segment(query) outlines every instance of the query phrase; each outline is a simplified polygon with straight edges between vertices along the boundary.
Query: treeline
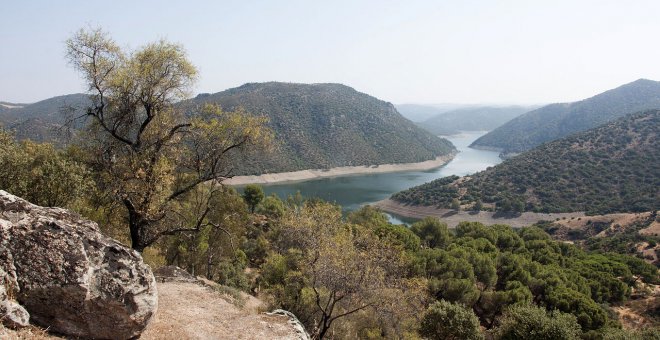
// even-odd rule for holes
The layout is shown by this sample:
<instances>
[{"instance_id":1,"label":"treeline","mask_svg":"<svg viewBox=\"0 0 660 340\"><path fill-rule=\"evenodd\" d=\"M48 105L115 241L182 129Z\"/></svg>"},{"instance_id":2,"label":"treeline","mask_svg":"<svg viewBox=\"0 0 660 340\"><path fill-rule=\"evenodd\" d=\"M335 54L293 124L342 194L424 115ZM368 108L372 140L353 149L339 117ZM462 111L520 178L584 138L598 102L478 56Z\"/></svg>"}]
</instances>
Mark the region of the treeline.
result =
<instances>
[{"instance_id":1,"label":"treeline","mask_svg":"<svg viewBox=\"0 0 660 340\"><path fill-rule=\"evenodd\" d=\"M401 202L417 205L433 205L450 209L453 200L458 200L463 209L479 210L484 209L508 212L532 211L537 212L564 212L585 211L589 214L602 214L614 212L635 212L655 210L660 204L657 189L660 185L660 144L657 139L660 126L660 111L654 110L628 116L598 128L543 145L486 170L464 178L448 177L394 194L392 198Z\"/></svg>"}]
</instances>

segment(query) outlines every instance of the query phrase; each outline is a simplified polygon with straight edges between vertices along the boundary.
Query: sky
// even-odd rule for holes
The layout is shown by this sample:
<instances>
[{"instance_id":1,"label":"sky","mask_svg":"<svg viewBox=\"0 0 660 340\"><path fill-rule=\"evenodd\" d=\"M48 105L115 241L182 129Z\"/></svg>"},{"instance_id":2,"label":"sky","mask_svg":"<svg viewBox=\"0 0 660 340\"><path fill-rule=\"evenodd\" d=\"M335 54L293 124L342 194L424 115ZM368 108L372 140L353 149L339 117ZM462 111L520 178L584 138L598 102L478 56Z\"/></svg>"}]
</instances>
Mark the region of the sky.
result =
<instances>
[{"instance_id":1,"label":"sky","mask_svg":"<svg viewBox=\"0 0 660 340\"><path fill-rule=\"evenodd\" d=\"M249 82L278 81L308 83L342 83L391 103L536 104L580 100L640 78L660 80L660 1L521 0L351 1L288 1L180 1L0 0L0 101L28 103L59 95L86 91L79 74L66 63L64 42L82 27L101 27L128 51L162 38L183 45L201 77L192 92L217 92Z\"/></svg>"}]
</instances>

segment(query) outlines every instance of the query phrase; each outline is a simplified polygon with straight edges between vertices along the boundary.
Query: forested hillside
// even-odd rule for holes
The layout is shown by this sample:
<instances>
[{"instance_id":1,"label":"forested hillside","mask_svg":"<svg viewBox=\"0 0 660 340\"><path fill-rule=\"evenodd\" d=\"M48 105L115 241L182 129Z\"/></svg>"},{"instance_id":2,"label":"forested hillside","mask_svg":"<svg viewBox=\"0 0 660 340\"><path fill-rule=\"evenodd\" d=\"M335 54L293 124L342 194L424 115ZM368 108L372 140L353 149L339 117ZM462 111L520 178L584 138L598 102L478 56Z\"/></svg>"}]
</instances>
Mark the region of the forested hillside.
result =
<instances>
[{"instance_id":1,"label":"forested hillside","mask_svg":"<svg viewBox=\"0 0 660 340\"><path fill-rule=\"evenodd\" d=\"M395 107L404 117L414 122L420 122L450 111L474 106L475 105L453 104L448 103L444 104L396 104Z\"/></svg>"},{"instance_id":2,"label":"forested hillside","mask_svg":"<svg viewBox=\"0 0 660 340\"><path fill-rule=\"evenodd\" d=\"M252 153L234 162L234 173L244 175L312 169L323 169L340 166L351 166L399 163L420 162L453 152L454 148L451 143L417 127L399 114L393 105L340 84L300 84L271 82L267 83L252 83L214 94L201 95L182 104L188 106L191 113L204 104L212 103L219 104L226 112L242 108L254 115L267 117L275 136L275 151L268 153Z\"/></svg>"},{"instance_id":3,"label":"forested hillside","mask_svg":"<svg viewBox=\"0 0 660 340\"><path fill-rule=\"evenodd\" d=\"M648 109L655 109L660 108L660 82L645 79L641 79L578 102L557 104L551 104L525 114L514 119L476 140L471 146L479 148L490 148L501 150L504 154L511 153L517 153L531 149L543 143L565 137L577 132L584 131L595 127L628 114Z\"/></svg>"},{"instance_id":4,"label":"forested hillside","mask_svg":"<svg viewBox=\"0 0 660 340\"><path fill-rule=\"evenodd\" d=\"M89 100L86 94L71 94L51 98L31 104L24 104L0 103L0 123L5 129L12 130L18 140L30 139L39 142L52 142L58 145L67 138L66 131L62 128L68 117L76 117L82 115L89 104Z\"/></svg>"},{"instance_id":5,"label":"forested hillside","mask_svg":"<svg viewBox=\"0 0 660 340\"><path fill-rule=\"evenodd\" d=\"M437 135L449 135L458 133L461 131L486 131L494 129L501 125L518 116L535 108L531 106L513 106L499 107L483 106L485 107L462 108L449 111L435 116L418 123L417 125Z\"/></svg>"},{"instance_id":6,"label":"forested hillside","mask_svg":"<svg viewBox=\"0 0 660 340\"><path fill-rule=\"evenodd\" d=\"M660 110L652 110L624 117L600 127L540 146L486 170L464 178L446 177L395 194L391 197L400 202L418 205L434 205L449 208L455 200L465 209L476 209L480 206L501 211L573 212L601 213L654 210L660 207L660 144L657 139L660 128Z\"/></svg>"}]
</instances>

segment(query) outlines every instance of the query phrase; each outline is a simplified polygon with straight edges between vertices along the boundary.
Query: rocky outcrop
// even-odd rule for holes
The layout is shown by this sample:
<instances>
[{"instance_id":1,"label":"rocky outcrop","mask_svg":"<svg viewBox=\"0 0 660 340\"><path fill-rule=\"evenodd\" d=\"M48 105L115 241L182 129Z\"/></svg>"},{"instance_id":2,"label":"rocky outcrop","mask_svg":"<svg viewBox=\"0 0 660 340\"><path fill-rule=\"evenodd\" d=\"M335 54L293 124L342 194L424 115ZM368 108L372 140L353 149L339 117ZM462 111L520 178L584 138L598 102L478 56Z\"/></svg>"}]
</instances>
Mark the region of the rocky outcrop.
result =
<instances>
[{"instance_id":1,"label":"rocky outcrop","mask_svg":"<svg viewBox=\"0 0 660 340\"><path fill-rule=\"evenodd\" d=\"M30 321L55 332L77 337L104 339L128 339L139 335L156 311L157 305L156 283L153 274L138 253L101 234L97 225L61 208L50 208L40 207L0 190L0 282L4 283L0 294L0 308L4 308L6 313L9 305L14 316L2 318L4 323L12 328L27 320L20 317L21 312L16 303L29 313Z\"/></svg>"}]
</instances>

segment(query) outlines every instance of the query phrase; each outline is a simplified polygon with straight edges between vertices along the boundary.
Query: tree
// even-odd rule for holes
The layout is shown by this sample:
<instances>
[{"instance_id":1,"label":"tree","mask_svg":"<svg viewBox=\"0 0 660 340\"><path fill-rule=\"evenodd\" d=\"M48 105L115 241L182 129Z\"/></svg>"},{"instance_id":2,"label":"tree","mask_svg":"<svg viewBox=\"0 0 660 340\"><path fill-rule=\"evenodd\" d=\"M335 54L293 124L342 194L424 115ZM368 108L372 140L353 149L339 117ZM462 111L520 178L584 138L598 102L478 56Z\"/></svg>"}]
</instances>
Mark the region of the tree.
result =
<instances>
[{"instance_id":1,"label":"tree","mask_svg":"<svg viewBox=\"0 0 660 340\"><path fill-rule=\"evenodd\" d=\"M28 140L19 143L14 141L14 136L0 128L0 188L38 205L64 207L72 208L73 205L93 189L90 172L84 165L70 158L64 152L56 150L53 145L36 143Z\"/></svg>"},{"instance_id":2,"label":"tree","mask_svg":"<svg viewBox=\"0 0 660 340\"><path fill-rule=\"evenodd\" d=\"M442 300L431 305L424 315L420 329L420 334L429 339L443 339L450 340L457 339L482 339L484 338L480 331L478 318L471 310L459 304L455 304Z\"/></svg>"},{"instance_id":3,"label":"tree","mask_svg":"<svg viewBox=\"0 0 660 340\"><path fill-rule=\"evenodd\" d=\"M460 202L457 198L453 198L451 202L451 209L456 210L460 210L461 208Z\"/></svg>"},{"instance_id":4,"label":"tree","mask_svg":"<svg viewBox=\"0 0 660 340\"><path fill-rule=\"evenodd\" d=\"M196 187L207 182L218 184L233 175L230 160L232 155L244 148L267 143L271 136L264 127L265 119L251 116L243 111L223 112L216 105L202 108L188 108L177 102L186 98L197 76L197 69L190 63L182 46L163 41L148 44L134 51L126 53L100 29L80 30L67 41L67 56L70 63L81 72L87 84L92 103L83 117L73 117L88 121L81 142L90 155L87 160L97 173L97 182L101 190L108 193L114 201L121 203L129 228L132 247L140 252L163 236L198 230L208 224L207 216L212 209L210 204L216 191L209 190L206 207L201 209L194 222L185 224L178 218L187 198Z\"/></svg>"},{"instance_id":5,"label":"tree","mask_svg":"<svg viewBox=\"0 0 660 340\"><path fill-rule=\"evenodd\" d=\"M272 254L263 270L270 279L271 286L284 285L278 292L286 292L279 298L282 302L307 300L309 302L290 306L301 315L306 315L308 327L313 330L314 338L320 339L324 338L335 322L367 310L377 313L382 308L392 304L389 297L400 297L405 293L399 285L405 268L400 249L380 240L371 229L343 222L340 207L325 202L306 202L300 207L286 211L280 222L279 238L275 248L287 256Z\"/></svg>"},{"instance_id":6,"label":"tree","mask_svg":"<svg viewBox=\"0 0 660 340\"><path fill-rule=\"evenodd\" d=\"M477 200L474 205L473 208L474 211L481 211L483 208L483 203L481 199L477 199Z\"/></svg>"},{"instance_id":7,"label":"tree","mask_svg":"<svg viewBox=\"0 0 660 340\"><path fill-rule=\"evenodd\" d=\"M242 197L250 208L250 211L254 214L256 207L265 197L263 189L258 185L254 184L250 184L245 187Z\"/></svg>"},{"instance_id":8,"label":"tree","mask_svg":"<svg viewBox=\"0 0 660 340\"><path fill-rule=\"evenodd\" d=\"M449 244L451 237L447 225L436 218L428 217L420 221L416 222L411 226L411 230L418 236L425 245L431 248L444 248Z\"/></svg>"},{"instance_id":9,"label":"tree","mask_svg":"<svg viewBox=\"0 0 660 340\"><path fill-rule=\"evenodd\" d=\"M581 329L576 319L573 315L556 311L549 313L542 307L527 305L518 305L508 308L500 321L500 325L494 332L496 338L504 340L513 339L537 339L560 340L580 339Z\"/></svg>"}]
</instances>

